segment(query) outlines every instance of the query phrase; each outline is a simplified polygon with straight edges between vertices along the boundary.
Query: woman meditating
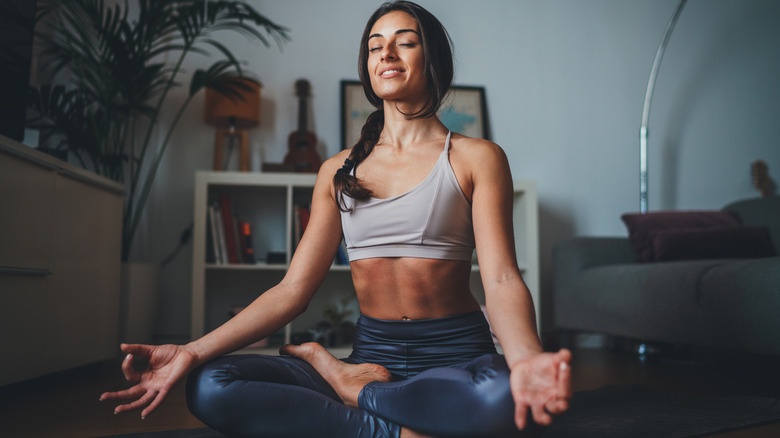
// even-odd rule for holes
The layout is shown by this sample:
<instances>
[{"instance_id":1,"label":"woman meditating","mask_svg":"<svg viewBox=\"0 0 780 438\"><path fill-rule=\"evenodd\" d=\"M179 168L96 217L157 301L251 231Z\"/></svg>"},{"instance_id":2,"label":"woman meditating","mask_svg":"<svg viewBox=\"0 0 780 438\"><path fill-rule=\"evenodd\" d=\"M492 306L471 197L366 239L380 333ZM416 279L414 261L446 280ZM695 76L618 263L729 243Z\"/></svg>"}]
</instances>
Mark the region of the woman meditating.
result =
<instances>
[{"instance_id":1,"label":"woman meditating","mask_svg":"<svg viewBox=\"0 0 780 438\"><path fill-rule=\"evenodd\" d=\"M312 437L517 436L532 423L548 425L554 415L566 411L571 394L570 352L544 353L537 333L533 303L516 263L512 225L512 179L504 152L494 143L449 132L436 115L453 77L452 50L447 32L433 15L414 3L398 1L382 5L368 21L360 44L359 75L369 101L378 108L368 119L355 146L336 155L322 164L314 189L310 221L283 280L218 329L184 346L121 345L127 357L121 366L128 381L139 382L130 389L101 395L102 400L135 400L116 407L116 413L142 408L141 417L148 416L163 400L174 384L189 374L186 399L193 414L209 426L233 437ZM328 271L343 237L360 310L352 355L340 361L317 343L281 347L282 356L224 355L273 334L304 311ZM504 354L497 354L487 322L469 288L472 253L476 246L488 315ZM146 371L133 371L133 355L149 359Z\"/></svg>"}]
</instances>

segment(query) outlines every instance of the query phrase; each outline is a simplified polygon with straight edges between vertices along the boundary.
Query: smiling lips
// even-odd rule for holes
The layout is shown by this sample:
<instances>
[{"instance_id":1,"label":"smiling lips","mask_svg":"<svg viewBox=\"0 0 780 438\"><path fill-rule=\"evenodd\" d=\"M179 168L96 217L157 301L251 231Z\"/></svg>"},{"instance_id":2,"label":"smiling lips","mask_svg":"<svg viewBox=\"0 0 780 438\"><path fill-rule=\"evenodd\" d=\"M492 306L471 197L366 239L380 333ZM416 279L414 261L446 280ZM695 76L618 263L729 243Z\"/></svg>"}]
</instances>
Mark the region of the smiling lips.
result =
<instances>
[{"instance_id":1,"label":"smiling lips","mask_svg":"<svg viewBox=\"0 0 780 438\"><path fill-rule=\"evenodd\" d=\"M390 69L388 69L381 72L379 76L386 79L395 77L399 75L403 72L403 70L394 68Z\"/></svg>"}]
</instances>

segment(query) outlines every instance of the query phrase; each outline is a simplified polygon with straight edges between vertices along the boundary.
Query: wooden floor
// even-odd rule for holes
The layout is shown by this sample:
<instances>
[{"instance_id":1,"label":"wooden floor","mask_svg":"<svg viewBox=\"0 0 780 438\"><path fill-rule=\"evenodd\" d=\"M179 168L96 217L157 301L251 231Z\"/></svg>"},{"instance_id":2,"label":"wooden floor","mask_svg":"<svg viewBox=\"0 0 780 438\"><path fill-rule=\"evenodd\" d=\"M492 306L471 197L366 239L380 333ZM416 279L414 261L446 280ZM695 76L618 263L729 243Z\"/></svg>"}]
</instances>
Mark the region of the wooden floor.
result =
<instances>
[{"instance_id":1,"label":"wooden floor","mask_svg":"<svg viewBox=\"0 0 780 438\"><path fill-rule=\"evenodd\" d=\"M201 423L189 414L186 408L183 386L178 386L160 408L147 419L141 421L139 412L113 415L113 404L98 401L100 392L125 388L118 363L98 364L0 389L0 437L85 438L137 432L202 427ZM678 392L717 396L740 395L761 395L780 398L780 358L716 354L698 354L681 358L653 358L642 361L635 355L605 350L582 349L574 351L573 368L575 391L593 389L609 384L639 384ZM780 422L716 435L721 438L780 437Z\"/></svg>"}]
</instances>

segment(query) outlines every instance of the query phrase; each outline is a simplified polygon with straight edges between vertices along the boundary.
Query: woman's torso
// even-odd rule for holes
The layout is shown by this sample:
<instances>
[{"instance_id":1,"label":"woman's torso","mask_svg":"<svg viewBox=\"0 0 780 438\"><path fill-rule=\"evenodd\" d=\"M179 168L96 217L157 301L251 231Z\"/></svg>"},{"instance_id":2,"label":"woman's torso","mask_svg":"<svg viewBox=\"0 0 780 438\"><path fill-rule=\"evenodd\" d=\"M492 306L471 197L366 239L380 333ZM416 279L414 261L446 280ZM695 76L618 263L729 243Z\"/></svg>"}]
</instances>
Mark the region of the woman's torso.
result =
<instances>
[{"instance_id":1,"label":"woman's torso","mask_svg":"<svg viewBox=\"0 0 780 438\"><path fill-rule=\"evenodd\" d=\"M362 313L373 318L389 320L440 318L479 310L479 305L473 297L469 287L471 261L412 257L373 257L354 260L350 263L353 280ZM431 175L439 166L446 165L457 194L465 199L467 212L470 216L470 198L472 189L466 163L460 162L456 148L451 148L446 140L437 138L429 144L399 154L397 150L378 146L358 168L357 174L362 184L373 192L373 200L388 199L420 189L421 182L430 183ZM440 162L443 147L446 162Z\"/></svg>"}]
</instances>

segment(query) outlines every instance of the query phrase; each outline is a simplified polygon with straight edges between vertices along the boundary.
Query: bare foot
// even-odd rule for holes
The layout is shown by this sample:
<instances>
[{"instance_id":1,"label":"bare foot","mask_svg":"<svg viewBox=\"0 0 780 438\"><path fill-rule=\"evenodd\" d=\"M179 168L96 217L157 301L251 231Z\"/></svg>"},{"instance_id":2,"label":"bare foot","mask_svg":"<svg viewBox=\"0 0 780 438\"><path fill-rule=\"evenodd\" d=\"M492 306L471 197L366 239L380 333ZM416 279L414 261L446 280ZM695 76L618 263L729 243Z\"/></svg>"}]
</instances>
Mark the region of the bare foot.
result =
<instances>
[{"instance_id":1,"label":"bare foot","mask_svg":"<svg viewBox=\"0 0 780 438\"><path fill-rule=\"evenodd\" d=\"M286 345L279 349L281 353L289 354L305 361L312 365L334 389L345 404L356 408L359 393L366 384L374 381L387 382L391 381L391 375L387 369L377 364L347 364L337 359L318 343L311 342L300 345Z\"/></svg>"},{"instance_id":2,"label":"bare foot","mask_svg":"<svg viewBox=\"0 0 780 438\"><path fill-rule=\"evenodd\" d=\"M400 434L400 438L433 438L430 436L421 434L413 431L405 427L403 427Z\"/></svg>"}]
</instances>

